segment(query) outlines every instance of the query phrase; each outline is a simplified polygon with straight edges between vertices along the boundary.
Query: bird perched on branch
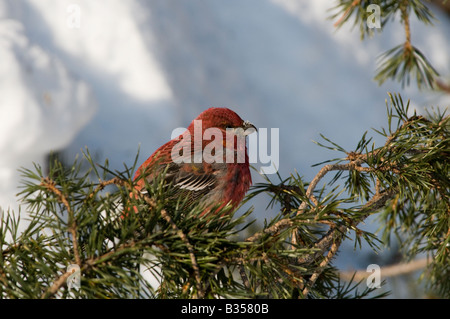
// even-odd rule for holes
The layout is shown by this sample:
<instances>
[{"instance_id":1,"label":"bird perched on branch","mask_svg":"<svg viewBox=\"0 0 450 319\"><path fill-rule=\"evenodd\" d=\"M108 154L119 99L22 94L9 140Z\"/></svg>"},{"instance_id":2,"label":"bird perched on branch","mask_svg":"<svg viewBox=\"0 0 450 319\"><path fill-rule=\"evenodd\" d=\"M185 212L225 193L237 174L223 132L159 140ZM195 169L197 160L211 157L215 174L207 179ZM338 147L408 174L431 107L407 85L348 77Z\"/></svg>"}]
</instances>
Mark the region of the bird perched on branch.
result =
<instances>
[{"instance_id":1,"label":"bird perched on branch","mask_svg":"<svg viewBox=\"0 0 450 319\"><path fill-rule=\"evenodd\" d=\"M189 126L185 132L158 148L138 169L134 177L136 190L147 195L146 182L150 182L158 175L165 171L164 179L173 185L177 196L187 197L188 204L199 203L205 207L201 215L209 212L214 205L219 210L229 204L233 210L239 205L252 182L246 144L246 136L256 131L256 127L248 121L244 121L232 110L225 108L209 108L200 114Z\"/></svg>"}]
</instances>

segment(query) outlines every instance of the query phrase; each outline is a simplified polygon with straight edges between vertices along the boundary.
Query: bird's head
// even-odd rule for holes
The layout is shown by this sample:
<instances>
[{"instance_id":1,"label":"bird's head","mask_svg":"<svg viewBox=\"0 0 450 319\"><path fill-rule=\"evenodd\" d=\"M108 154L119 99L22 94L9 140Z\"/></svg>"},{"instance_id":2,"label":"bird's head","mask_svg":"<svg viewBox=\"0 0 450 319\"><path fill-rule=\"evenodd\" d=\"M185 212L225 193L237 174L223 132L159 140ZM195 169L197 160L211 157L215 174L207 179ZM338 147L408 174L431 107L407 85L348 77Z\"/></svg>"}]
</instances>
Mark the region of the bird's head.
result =
<instances>
[{"instance_id":1,"label":"bird's head","mask_svg":"<svg viewBox=\"0 0 450 319\"><path fill-rule=\"evenodd\" d=\"M218 128L224 132L231 130L238 131L238 129L242 129L243 134L246 136L257 131L257 128L253 124L248 121L244 121L240 116L233 111L227 108L209 108L201 113L195 120L201 120L202 124L203 130L210 128ZM194 122L192 122L188 129L189 130L193 129Z\"/></svg>"}]
</instances>

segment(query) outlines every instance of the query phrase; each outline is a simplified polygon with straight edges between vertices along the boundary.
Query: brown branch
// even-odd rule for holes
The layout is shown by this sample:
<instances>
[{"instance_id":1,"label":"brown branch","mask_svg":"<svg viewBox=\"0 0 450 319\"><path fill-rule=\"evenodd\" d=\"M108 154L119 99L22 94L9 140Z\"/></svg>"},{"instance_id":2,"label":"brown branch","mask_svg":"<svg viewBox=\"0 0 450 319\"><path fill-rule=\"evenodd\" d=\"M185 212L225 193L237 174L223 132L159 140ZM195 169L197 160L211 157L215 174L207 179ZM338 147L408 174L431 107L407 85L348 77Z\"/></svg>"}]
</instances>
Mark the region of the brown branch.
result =
<instances>
[{"instance_id":1,"label":"brown branch","mask_svg":"<svg viewBox=\"0 0 450 319\"><path fill-rule=\"evenodd\" d=\"M127 251L128 249L136 246L136 242L132 241L123 244L118 247L114 250L97 257L85 260L84 265L80 265L80 272L84 272L92 268L100 261L102 261L115 254L121 253L123 251ZM68 278L74 271L67 271L56 279L53 283L41 296L42 299L49 298L55 295L61 287L65 285Z\"/></svg>"},{"instance_id":2,"label":"brown branch","mask_svg":"<svg viewBox=\"0 0 450 319\"><path fill-rule=\"evenodd\" d=\"M248 242L255 242L259 240L266 234L274 234L278 233L286 228L290 227L293 225L293 221L287 218L281 220L270 227L269 227L265 229L260 232L256 233L252 236L246 239L245 241Z\"/></svg>"},{"instance_id":3,"label":"brown branch","mask_svg":"<svg viewBox=\"0 0 450 319\"><path fill-rule=\"evenodd\" d=\"M128 182L117 177L115 177L111 179L106 181L100 181L98 185L90 195L89 193L88 199L90 199L96 195L99 191L103 190L106 186L114 184L120 186L128 186L131 188Z\"/></svg>"},{"instance_id":4,"label":"brown branch","mask_svg":"<svg viewBox=\"0 0 450 319\"><path fill-rule=\"evenodd\" d=\"M57 279L57 280L53 282L52 286L47 289L41 296L41 299L45 299L55 295L62 286L65 285L68 278L73 272L71 271L67 271L62 275Z\"/></svg>"},{"instance_id":5,"label":"brown branch","mask_svg":"<svg viewBox=\"0 0 450 319\"><path fill-rule=\"evenodd\" d=\"M134 241L126 243L120 246L115 250L93 259L86 260L85 264L83 266L82 264L78 249L76 222L74 218L73 211L67 199L61 191L56 186L54 181L47 177L42 179L41 185L56 195L61 203L65 206L69 216L69 220L73 220L72 221L68 229L72 236L73 250L76 263L85 271L90 268L99 261L123 250L125 250L135 245ZM42 295L41 298L48 298L56 294L61 287L66 284L66 280L73 272L66 272L53 282L52 286L47 289ZM127 182L119 178L116 177L107 181L101 181L97 187L87 198L91 198L99 191L108 185L115 184L121 186L130 186Z\"/></svg>"},{"instance_id":6,"label":"brown branch","mask_svg":"<svg viewBox=\"0 0 450 319\"><path fill-rule=\"evenodd\" d=\"M163 218L170 224L172 228L184 242L189 252L190 257L196 281L197 293L194 297L203 298L205 293L203 289L202 290L202 285L199 267L196 258L193 247L190 243L187 237L183 232L183 231L179 229L165 209L162 209L160 213Z\"/></svg>"},{"instance_id":7,"label":"brown branch","mask_svg":"<svg viewBox=\"0 0 450 319\"><path fill-rule=\"evenodd\" d=\"M402 4L400 6L401 16L404 24L405 32L405 37L406 39L404 45L404 55L408 56L412 52L411 35L409 17L408 8L408 4L409 0L403 0Z\"/></svg>"},{"instance_id":8,"label":"brown branch","mask_svg":"<svg viewBox=\"0 0 450 319\"><path fill-rule=\"evenodd\" d=\"M366 162L369 156L377 156L382 149L378 149L370 154L362 154L354 152L349 152L346 159L350 162L346 164L333 164L325 165L312 180L306 192L306 196L310 201L313 196L313 193L316 187L325 175L331 171L340 170L355 170L365 172L373 172L378 168L364 167L360 166L365 162ZM358 222L358 223L366 218L370 213L383 207L387 200L391 199L396 193L392 190L381 191L379 180L377 179L375 187L376 191L372 199L367 202L361 210L367 212ZM319 248L322 253L330 246L334 239L334 232L346 233L348 227L342 226L338 227L330 227L330 232L321 239L314 247ZM424 120L423 116L413 116L402 124L398 129L387 138L384 147L388 147L398 136L398 132L405 128L413 122L419 120ZM299 206L297 214L303 214L309 202L305 201ZM292 241L294 245L297 243L296 233L294 233ZM391 170L395 173L400 173L396 168L390 167ZM309 256L307 260L311 262L311 256ZM301 260L300 262L305 262L305 260Z\"/></svg>"},{"instance_id":9,"label":"brown branch","mask_svg":"<svg viewBox=\"0 0 450 319\"><path fill-rule=\"evenodd\" d=\"M345 225L339 226L331 222L329 231L314 245L315 253L296 260L295 264L309 264L320 258L328 250L327 256L322 261L303 291L303 296L306 297L309 291L326 266L331 260L339 248L340 244L345 233L348 231L349 227ZM317 202L314 197L314 190L327 173L338 170L348 170L346 171L356 170L362 172L372 172L382 168L362 167L361 165L366 162L369 156L377 156L383 149L383 147L368 154L362 154L354 152L348 153L346 158L349 162L345 164L331 164L323 166L313 179L306 190L306 196L308 200L302 202L297 211L297 215L304 213L310 202L317 206ZM394 197L397 192L393 189L382 190L380 183L377 177L375 188L375 195L359 210L365 214L352 224L352 228L368 217L372 213L380 209L385 206L386 202ZM257 241L266 234L278 233L282 230L294 225L293 221L289 219L283 219L272 226L258 233L247 239L247 241ZM398 129L387 138L384 147L388 147L397 138L400 131L415 121L423 119L423 117L414 116L402 124ZM292 238L292 246L294 250L298 241L296 230L294 231ZM397 174L401 172L394 167L387 168Z\"/></svg>"},{"instance_id":10,"label":"brown branch","mask_svg":"<svg viewBox=\"0 0 450 319\"><path fill-rule=\"evenodd\" d=\"M348 170L355 169L355 165L350 163L346 164L331 164L323 166L321 169L313 179L309 185L306 192L306 197L311 201L313 197L313 193L317 185L320 181L328 172L338 170ZM304 213L305 210L309 202L305 201L299 206L298 210L297 215Z\"/></svg>"},{"instance_id":11,"label":"brown branch","mask_svg":"<svg viewBox=\"0 0 450 319\"><path fill-rule=\"evenodd\" d=\"M311 277L306 287L302 293L302 294L305 299L307 295L317 279L336 253L341 243L342 239L349 227L343 225L338 227L330 227L329 231L314 245L316 253L297 259L297 264L310 264L319 258L329 249L327 256L322 261L319 266ZM383 207L389 199L390 199L397 193L390 190L388 190L376 195L375 193L374 197L361 208L361 212L366 213L352 226L355 226L369 216L373 212Z\"/></svg>"},{"instance_id":12,"label":"brown branch","mask_svg":"<svg viewBox=\"0 0 450 319\"><path fill-rule=\"evenodd\" d=\"M381 275L385 278L389 277L393 277L410 273L417 271L426 267L432 261L431 258L423 258L404 263L400 263L393 265L381 267ZM354 271L348 270L350 271L344 271L340 273L340 278L347 281L353 280L356 281L360 281L365 279L372 274L364 270L360 270Z\"/></svg>"},{"instance_id":13,"label":"brown branch","mask_svg":"<svg viewBox=\"0 0 450 319\"><path fill-rule=\"evenodd\" d=\"M318 240L314 246L316 253L311 255L296 259L298 264L309 264L324 254L325 251L330 247L337 237L342 236L348 231L348 227L344 225L337 227L330 227L329 231L319 240ZM385 206L386 202L394 197L396 192L392 190L387 190L379 194L375 194L360 210L365 213L358 221L353 224L354 228L360 222L367 218L371 213L380 209Z\"/></svg>"},{"instance_id":14,"label":"brown branch","mask_svg":"<svg viewBox=\"0 0 450 319\"><path fill-rule=\"evenodd\" d=\"M331 260L334 257L340 246L341 240L342 239L338 237L332 245L326 257L324 258L310 278L306 286L302 292L302 296L305 298L309 292L310 289L314 284L320 275Z\"/></svg>"},{"instance_id":15,"label":"brown branch","mask_svg":"<svg viewBox=\"0 0 450 319\"><path fill-rule=\"evenodd\" d=\"M41 180L41 186L46 188L57 196L60 202L65 206L68 213L69 219L69 225L68 230L71 234L75 261L81 267L81 260L78 249L77 230L76 223L72 209L67 199L63 193L57 188L54 181L46 177Z\"/></svg>"},{"instance_id":16,"label":"brown branch","mask_svg":"<svg viewBox=\"0 0 450 319\"><path fill-rule=\"evenodd\" d=\"M362 155L350 163L344 164L339 164L327 165L322 168L314 178L310 184L306 192L306 198L312 198L314 189L320 181L328 172L338 170L358 170L362 169L367 170L367 168L359 166L366 157L365 155ZM246 239L247 242L255 242L261 239L265 234L276 234L289 227L293 227L294 223L291 219L286 218L263 230ZM368 201L362 209L366 210L371 207L375 207L371 212L381 208L389 198L392 198L393 194L390 192L379 193L379 186L376 192L372 199ZM299 206L297 215L305 211L308 202L305 201ZM307 221L303 222L307 224Z\"/></svg>"},{"instance_id":17,"label":"brown branch","mask_svg":"<svg viewBox=\"0 0 450 319\"><path fill-rule=\"evenodd\" d=\"M354 0L351 4L346 10L343 14L334 25L334 27L336 27L343 23L343 22L347 17L352 9L360 4L361 0Z\"/></svg>"},{"instance_id":18,"label":"brown branch","mask_svg":"<svg viewBox=\"0 0 450 319\"><path fill-rule=\"evenodd\" d=\"M440 80L436 80L436 84L439 89L447 93L450 93L450 84L446 83L445 82Z\"/></svg>"}]
</instances>

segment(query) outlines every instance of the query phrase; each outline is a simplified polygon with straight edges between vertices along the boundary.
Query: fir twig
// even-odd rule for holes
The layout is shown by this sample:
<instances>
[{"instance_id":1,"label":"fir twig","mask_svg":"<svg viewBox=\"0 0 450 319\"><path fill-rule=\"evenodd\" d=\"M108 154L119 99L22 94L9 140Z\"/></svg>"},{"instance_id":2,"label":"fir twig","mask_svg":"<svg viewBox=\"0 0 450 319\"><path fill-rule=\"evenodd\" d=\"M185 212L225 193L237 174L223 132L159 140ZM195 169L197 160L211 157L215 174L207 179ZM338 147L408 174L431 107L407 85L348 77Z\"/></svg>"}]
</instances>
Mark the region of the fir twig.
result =
<instances>
[{"instance_id":1,"label":"fir twig","mask_svg":"<svg viewBox=\"0 0 450 319\"><path fill-rule=\"evenodd\" d=\"M72 238L73 249L75 261L81 267L81 261L79 251L76 221L70 204L67 199L61 191L56 188L55 182L51 180L47 177L42 179L41 186L42 186L48 189L58 197L58 198L63 204L66 208L69 218L69 226L68 230L71 234Z\"/></svg>"},{"instance_id":2,"label":"fir twig","mask_svg":"<svg viewBox=\"0 0 450 319\"><path fill-rule=\"evenodd\" d=\"M195 298L204 298L204 291L202 287L202 283L200 273L199 266L197 262L193 246L192 246L187 237L177 226L173 221L170 216L163 208L160 213L163 218L170 224L172 228L184 242L189 252L196 281L197 289L197 293L195 294Z\"/></svg>"}]
</instances>

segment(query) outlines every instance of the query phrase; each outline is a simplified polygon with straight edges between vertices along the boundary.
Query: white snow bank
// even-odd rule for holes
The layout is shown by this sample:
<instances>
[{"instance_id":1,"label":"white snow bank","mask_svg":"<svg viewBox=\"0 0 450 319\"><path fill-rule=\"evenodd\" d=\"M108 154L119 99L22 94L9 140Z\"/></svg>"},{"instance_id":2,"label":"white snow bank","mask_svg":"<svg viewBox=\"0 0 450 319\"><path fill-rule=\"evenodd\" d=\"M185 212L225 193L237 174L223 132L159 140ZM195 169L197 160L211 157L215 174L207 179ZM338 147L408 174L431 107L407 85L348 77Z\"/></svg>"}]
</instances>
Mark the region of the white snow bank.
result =
<instances>
[{"instance_id":1,"label":"white snow bank","mask_svg":"<svg viewBox=\"0 0 450 319\"><path fill-rule=\"evenodd\" d=\"M47 154L52 150L57 150L66 146L93 115L96 104L88 85L70 72L56 55L43 49L38 42L28 37L24 26L20 21L13 19L5 19L9 14L7 6L3 5L0 9L0 152L0 207L6 210L9 206L16 209L14 194L18 192L17 188L19 179L17 169L21 166L30 167L33 162L41 163Z\"/></svg>"}]
</instances>

